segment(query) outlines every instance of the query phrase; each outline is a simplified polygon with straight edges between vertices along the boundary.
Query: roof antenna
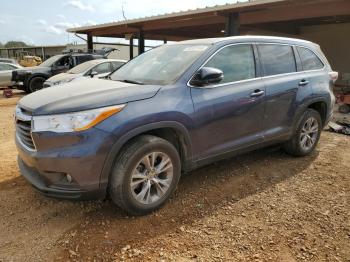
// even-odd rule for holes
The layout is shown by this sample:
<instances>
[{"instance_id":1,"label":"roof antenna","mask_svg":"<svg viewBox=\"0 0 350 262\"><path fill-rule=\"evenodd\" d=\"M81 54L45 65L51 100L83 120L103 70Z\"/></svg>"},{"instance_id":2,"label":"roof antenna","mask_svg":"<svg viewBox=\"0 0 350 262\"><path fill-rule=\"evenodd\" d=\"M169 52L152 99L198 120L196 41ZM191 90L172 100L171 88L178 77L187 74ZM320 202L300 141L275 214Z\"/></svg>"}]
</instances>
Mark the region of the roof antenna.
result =
<instances>
[{"instance_id":1,"label":"roof antenna","mask_svg":"<svg viewBox=\"0 0 350 262\"><path fill-rule=\"evenodd\" d=\"M125 1L122 1L122 15L125 21L127 21L127 19L125 15L125 12L124 7Z\"/></svg>"}]
</instances>

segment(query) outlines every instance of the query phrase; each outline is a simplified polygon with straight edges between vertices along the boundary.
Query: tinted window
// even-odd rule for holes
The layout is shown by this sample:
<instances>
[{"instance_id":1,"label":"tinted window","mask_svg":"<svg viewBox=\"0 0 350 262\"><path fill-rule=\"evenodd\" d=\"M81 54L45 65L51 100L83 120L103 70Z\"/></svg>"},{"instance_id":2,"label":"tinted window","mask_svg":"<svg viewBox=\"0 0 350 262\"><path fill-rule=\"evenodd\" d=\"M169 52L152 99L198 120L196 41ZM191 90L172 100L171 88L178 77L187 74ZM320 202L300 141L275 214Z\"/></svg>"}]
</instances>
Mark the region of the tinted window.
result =
<instances>
[{"instance_id":1,"label":"tinted window","mask_svg":"<svg viewBox=\"0 0 350 262\"><path fill-rule=\"evenodd\" d=\"M104 63L100 64L94 67L91 71L94 71L98 73L99 74L101 74L111 72L110 63Z\"/></svg>"},{"instance_id":2,"label":"tinted window","mask_svg":"<svg viewBox=\"0 0 350 262\"><path fill-rule=\"evenodd\" d=\"M224 48L212 57L204 66L216 68L222 70L224 74L224 78L221 83L226 83L254 78L255 78L255 63L253 50L251 45L233 45Z\"/></svg>"},{"instance_id":3,"label":"tinted window","mask_svg":"<svg viewBox=\"0 0 350 262\"><path fill-rule=\"evenodd\" d=\"M64 57L63 57L57 61L55 65L58 66L68 66L72 65L73 61L72 63L72 58L70 56L66 56Z\"/></svg>"},{"instance_id":4,"label":"tinted window","mask_svg":"<svg viewBox=\"0 0 350 262\"><path fill-rule=\"evenodd\" d=\"M311 70L322 69L324 66L320 59L310 50L305 48L299 47L297 48L302 64L303 70Z\"/></svg>"},{"instance_id":5,"label":"tinted window","mask_svg":"<svg viewBox=\"0 0 350 262\"><path fill-rule=\"evenodd\" d=\"M77 56L76 58L77 64L80 64L93 59L94 58L90 55L80 55L82 56Z\"/></svg>"},{"instance_id":6,"label":"tinted window","mask_svg":"<svg viewBox=\"0 0 350 262\"><path fill-rule=\"evenodd\" d=\"M287 73L296 72L296 64L293 50L291 46L284 45L264 44L258 46L259 50L260 57L264 68L265 76L275 75Z\"/></svg>"}]
</instances>

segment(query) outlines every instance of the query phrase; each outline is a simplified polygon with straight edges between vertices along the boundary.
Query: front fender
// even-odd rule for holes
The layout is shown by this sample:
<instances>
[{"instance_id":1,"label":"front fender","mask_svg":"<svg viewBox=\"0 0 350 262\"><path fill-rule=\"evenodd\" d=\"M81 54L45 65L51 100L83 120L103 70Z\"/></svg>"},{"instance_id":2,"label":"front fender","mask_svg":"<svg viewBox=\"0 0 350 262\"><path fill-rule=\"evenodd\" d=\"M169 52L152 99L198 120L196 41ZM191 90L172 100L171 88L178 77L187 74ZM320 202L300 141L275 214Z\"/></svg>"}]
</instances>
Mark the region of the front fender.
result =
<instances>
[{"instance_id":1,"label":"front fender","mask_svg":"<svg viewBox=\"0 0 350 262\"><path fill-rule=\"evenodd\" d=\"M133 138L141 134L154 130L162 128L171 128L177 131L182 137L184 141L185 145L185 159L191 159L192 153L192 146L190 136L188 131L185 126L178 122L172 121L164 121L160 122L157 122L144 125L133 129L122 136L118 139L112 147L106 158L101 174L100 179L100 186L102 189L107 187L110 173L113 167L114 161L116 157L124 145Z\"/></svg>"}]
</instances>

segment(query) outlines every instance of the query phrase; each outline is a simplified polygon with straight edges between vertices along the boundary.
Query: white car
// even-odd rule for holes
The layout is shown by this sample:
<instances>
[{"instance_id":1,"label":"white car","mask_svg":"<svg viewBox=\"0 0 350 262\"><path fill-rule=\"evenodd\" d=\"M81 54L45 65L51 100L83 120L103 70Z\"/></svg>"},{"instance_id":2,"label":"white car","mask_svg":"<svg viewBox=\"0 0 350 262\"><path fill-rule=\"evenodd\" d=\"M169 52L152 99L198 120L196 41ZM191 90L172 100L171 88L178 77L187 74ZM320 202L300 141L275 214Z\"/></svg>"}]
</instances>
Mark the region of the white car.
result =
<instances>
[{"instance_id":1,"label":"white car","mask_svg":"<svg viewBox=\"0 0 350 262\"><path fill-rule=\"evenodd\" d=\"M105 77L126 63L127 61L123 60L109 59L98 59L96 60L91 60L81 64L64 73L61 73L51 77L45 81L43 86L44 88L58 85L87 78L88 77L92 77L101 78Z\"/></svg>"},{"instance_id":2,"label":"white car","mask_svg":"<svg viewBox=\"0 0 350 262\"><path fill-rule=\"evenodd\" d=\"M15 85L15 83L16 82L12 81L12 71L17 69L21 69L23 67L17 64L7 63L0 62L0 86L3 87L7 87Z\"/></svg>"}]
</instances>

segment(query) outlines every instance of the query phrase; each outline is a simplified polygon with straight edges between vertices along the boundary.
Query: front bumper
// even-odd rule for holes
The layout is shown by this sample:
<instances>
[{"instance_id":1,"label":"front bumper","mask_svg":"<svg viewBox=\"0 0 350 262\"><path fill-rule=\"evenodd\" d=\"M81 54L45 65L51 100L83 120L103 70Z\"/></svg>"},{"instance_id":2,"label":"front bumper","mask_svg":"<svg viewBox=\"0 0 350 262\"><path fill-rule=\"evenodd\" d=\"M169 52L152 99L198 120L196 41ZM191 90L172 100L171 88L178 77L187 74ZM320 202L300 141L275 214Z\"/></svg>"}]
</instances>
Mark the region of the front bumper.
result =
<instances>
[{"instance_id":1,"label":"front bumper","mask_svg":"<svg viewBox=\"0 0 350 262\"><path fill-rule=\"evenodd\" d=\"M20 171L22 175L32 186L45 195L51 197L66 199L77 199L81 200L86 199L86 200L90 199L94 199L98 198L104 194L99 190L88 192L83 190L77 189L61 188L56 186L52 187L48 186L42 174L41 174L34 168L29 167L19 156L18 158L18 163Z\"/></svg>"},{"instance_id":2,"label":"front bumper","mask_svg":"<svg viewBox=\"0 0 350 262\"><path fill-rule=\"evenodd\" d=\"M105 197L106 193L106 185L100 183L101 175L105 160L114 142L114 136L106 132L93 128L86 131L78 133L60 134L49 132L38 134L33 133L33 140L35 141L38 151L34 150L28 150L16 135L16 143L18 151L18 163L22 176L39 191L48 196L57 198L87 200L88 199L97 199ZM71 178L71 180L66 179L68 174Z\"/></svg>"}]
</instances>

